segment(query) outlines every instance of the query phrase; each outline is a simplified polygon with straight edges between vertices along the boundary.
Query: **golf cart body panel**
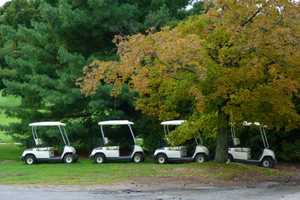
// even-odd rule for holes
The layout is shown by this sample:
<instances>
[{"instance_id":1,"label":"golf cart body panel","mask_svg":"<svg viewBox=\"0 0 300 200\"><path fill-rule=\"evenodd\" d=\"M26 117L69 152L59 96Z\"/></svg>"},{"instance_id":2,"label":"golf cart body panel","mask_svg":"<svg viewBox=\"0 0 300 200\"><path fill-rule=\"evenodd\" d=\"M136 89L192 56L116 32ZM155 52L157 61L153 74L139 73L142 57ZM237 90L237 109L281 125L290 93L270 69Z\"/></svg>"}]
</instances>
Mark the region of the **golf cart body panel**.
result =
<instances>
[{"instance_id":1,"label":"golf cart body panel","mask_svg":"<svg viewBox=\"0 0 300 200\"><path fill-rule=\"evenodd\" d=\"M52 147L42 147L26 149L22 154L21 159L24 160L26 156L30 154L35 156L38 161L55 160L61 160L61 162L66 154L71 154L78 158L76 154L76 151L74 147L70 146L64 146L64 149L62 154L60 155L62 156L55 157L54 152L54 148Z\"/></svg>"},{"instance_id":2,"label":"golf cart body panel","mask_svg":"<svg viewBox=\"0 0 300 200\"><path fill-rule=\"evenodd\" d=\"M197 154L202 153L204 153L208 158L209 154L209 151L207 147L202 145L197 145L194 153L193 158L195 158Z\"/></svg>"},{"instance_id":3,"label":"golf cart body panel","mask_svg":"<svg viewBox=\"0 0 300 200\"><path fill-rule=\"evenodd\" d=\"M162 154L166 155L169 160L171 159L180 160L180 159L185 160L193 160L197 154L201 153L206 155L207 156L209 155L209 151L206 146L201 145L197 145L194 152L193 153L192 157L187 157L187 148L184 146L166 147L165 147L155 150L154 155L155 158L158 154Z\"/></svg>"},{"instance_id":4,"label":"golf cart body panel","mask_svg":"<svg viewBox=\"0 0 300 200\"><path fill-rule=\"evenodd\" d=\"M35 162L42 162L55 161L57 162L64 161L67 155L70 155L69 162L66 163L71 163L78 160L78 156L74 147L70 146L70 143L64 127L65 127L65 124L60 122L35 122L28 125L33 128L32 129L33 138L35 143L36 147L24 150L22 154L21 159L27 163L28 164L32 164ZM38 127L57 127L63 140L64 146L63 145L63 150L60 155L55 155L55 148L53 147L42 147L41 145L43 144L42 140L38 137L37 130ZM32 161L33 158L35 160L29 163L26 160L30 155Z\"/></svg>"},{"instance_id":5,"label":"golf cart body panel","mask_svg":"<svg viewBox=\"0 0 300 200\"><path fill-rule=\"evenodd\" d=\"M188 155L188 148L185 146L163 147L155 150L154 154L154 158L158 160L159 161L159 156L164 156L167 162L168 161L191 161L195 160L196 156L200 154L205 156L205 158L207 158L209 154L209 152L208 148L200 144L198 144L197 138L195 138L196 144L195 148L192 154ZM185 122L187 120L170 120L172 121L167 121L161 122L161 124L164 128L165 135L168 135L170 131L168 126L178 126Z\"/></svg>"},{"instance_id":6,"label":"golf cart body panel","mask_svg":"<svg viewBox=\"0 0 300 200\"><path fill-rule=\"evenodd\" d=\"M105 155L106 160L107 159L111 159L130 160L132 159L135 153L140 153L144 154L143 148L137 145L134 145L132 153L128 156L120 156L120 153L119 146L112 146L102 147L98 147L92 150L91 154L90 155L91 158L94 158L95 155L100 153Z\"/></svg>"},{"instance_id":7,"label":"golf cart body panel","mask_svg":"<svg viewBox=\"0 0 300 200\"><path fill-rule=\"evenodd\" d=\"M232 138L234 147L232 147L228 148L228 152L229 158L233 161L241 162L245 163L260 164L264 166L265 167L273 167L273 165L277 163L277 162L274 151L273 152L270 148L269 150L269 145L265 130L266 126L265 126L258 122L253 122L255 123L244 121L242 126L255 126L259 128L259 130L264 147L258 159L253 159L251 153L251 148L243 147L239 147L240 143L239 138L236 137L235 133L235 129L232 125L231 130ZM264 165L264 162L270 162L270 165Z\"/></svg>"},{"instance_id":8,"label":"golf cart body panel","mask_svg":"<svg viewBox=\"0 0 300 200\"><path fill-rule=\"evenodd\" d=\"M90 155L91 159L96 161L96 163L100 163L104 162L104 159L107 160L125 160L132 161L138 152L141 157L143 157L139 161L139 162L143 160L144 154L142 147L136 144L136 140L131 126L135 123L132 122L127 120L110 120L108 121L104 121L97 123L100 127L101 131L101 135L104 142L104 145L93 149ZM103 128L103 126L116 126L114 125L119 125L128 126L131 135L134 143L134 145L130 146L130 148L129 152L126 152L126 155L123 155L121 147L116 145L112 146L104 146L108 143L108 139L105 136ZM97 160L97 156L98 158L100 154L103 158L101 158L101 162Z\"/></svg>"},{"instance_id":9,"label":"golf cart body panel","mask_svg":"<svg viewBox=\"0 0 300 200\"><path fill-rule=\"evenodd\" d=\"M173 147L165 147L155 150L154 154L155 158L157 155L161 153L165 154L168 158L178 158L185 157L187 154L187 148L184 146L177 146Z\"/></svg>"},{"instance_id":10,"label":"golf cart body panel","mask_svg":"<svg viewBox=\"0 0 300 200\"><path fill-rule=\"evenodd\" d=\"M249 148L245 148L237 147L235 148L229 148L228 153L232 155L234 159L238 159L247 160L251 159L251 149Z\"/></svg>"},{"instance_id":11,"label":"golf cart body panel","mask_svg":"<svg viewBox=\"0 0 300 200\"><path fill-rule=\"evenodd\" d=\"M266 148L263 150L263 152L261 156L260 161L261 161L266 157L270 157L276 162L277 162L275 154L273 150Z\"/></svg>"}]
</instances>

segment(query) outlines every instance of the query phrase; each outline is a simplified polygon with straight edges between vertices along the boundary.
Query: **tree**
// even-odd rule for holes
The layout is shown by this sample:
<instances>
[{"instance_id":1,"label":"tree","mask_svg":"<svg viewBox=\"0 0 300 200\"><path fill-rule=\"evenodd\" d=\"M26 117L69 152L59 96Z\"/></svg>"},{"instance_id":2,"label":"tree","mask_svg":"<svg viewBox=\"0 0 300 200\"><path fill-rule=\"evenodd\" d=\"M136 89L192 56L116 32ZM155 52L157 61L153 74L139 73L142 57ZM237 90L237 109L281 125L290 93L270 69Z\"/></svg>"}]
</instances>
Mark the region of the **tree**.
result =
<instances>
[{"instance_id":1,"label":"tree","mask_svg":"<svg viewBox=\"0 0 300 200\"><path fill-rule=\"evenodd\" d=\"M292 129L300 126L300 113L296 106L299 101L300 79L300 65L299 61L300 51L300 26L299 3L286 0L256 1L246 0L244 1L216 1L206 14L192 17L174 28L166 28L157 33L139 34L117 40L120 61L113 61L107 62L97 61L86 67L84 80L81 84L84 94L92 94L100 83L107 82L113 84L117 91L125 84L130 85L133 90L138 92L139 96L136 103L136 108L146 114L155 116L161 119L178 118L189 118L189 123L175 131L173 141L179 143L191 137L199 130L207 132L216 130L217 135L215 160L224 163L227 159L227 132L229 123L239 123L245 120L259 121L275 129ZM207 130L207 127L216 127L216 129ZM194 133L187 134L190 130ZM192 127L189 131L188 126Z\"/></svg>"},{"instance_id":2,"label":"tree","mask_svg":"<svg viewBox=\"0 0 300 200\"><path fill-rule=\"evenodd\" d=\"M4 56L9 52L14 45L14 41L5 39L5 35L9 35L13 34L13 30L19 26L30 27L32 20L38 20L39 16L39 12L38 10L39 4L39 0L30 2L20 0L16 0L11 2L7 2L4 6L0 8L0 14L1 16L0 21L1 25L0 40L0 46L2 47L0 53L0 77L1 75L0 90L4 87L2 80L5 78L13 77L15 74L15 70L8 68L4 68L5 64Z\"/></svg>"},{"instance_id":3,"label":"tree","mask_svg":"<svg viewBox=\"0 0 300 200\"><path fill-rule=\"evenodd\" d=\"M4 93L22 97L20 106L6 111L8 115L21 119L21 123L11 125L9 128L14 132L20 133L25 141L29 137L27 123L32 121L51 120L62 120L68 122L70 131L78 146L87 150L96 140L98 133L96 122L108 118L139 118L139 113L134 112L132 102L134 94L123 88L122 98L116 99L110 96L111 86L107 85L98 88L96 96L86 97L80 93L80 89L76 84L76 80L82 76L82 68L93 59L118 59L115 52L116 46L111 42L115 35L126 35L145 30L153 26L158 30L164 24L180 19L187 14L182 9L188 4L188 0L169 1L171 0L153 1L134 1L128 0L124 1L108 0L33 0L29 1L13 0L1 10L0 40L0 58L1 62L0 75ZM162 10L166 11L163 19L159 19Z\"/></svg>"}]
</instances>

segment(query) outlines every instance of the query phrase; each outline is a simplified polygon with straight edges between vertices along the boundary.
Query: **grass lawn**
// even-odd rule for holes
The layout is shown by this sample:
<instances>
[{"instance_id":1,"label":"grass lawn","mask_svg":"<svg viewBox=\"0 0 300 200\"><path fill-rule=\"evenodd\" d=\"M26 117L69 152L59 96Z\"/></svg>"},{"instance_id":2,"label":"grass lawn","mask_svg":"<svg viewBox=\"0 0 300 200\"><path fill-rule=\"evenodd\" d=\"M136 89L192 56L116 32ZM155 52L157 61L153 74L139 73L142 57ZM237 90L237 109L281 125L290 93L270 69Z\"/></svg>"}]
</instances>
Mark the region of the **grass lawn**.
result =
<instances>
[{"instance_id":1,"label":"grass lawn","mask_svg":"<svg viewBox=\"0 0 300 200\"><path fill-rule=\"evenodd\" d=\"M106 163L102 165L97 165L86 159L81 159L79 163L70 165L62 164L37 164L29 167L19 160L22 151L22 147L14 144L13 139L7 134L0 129L0 143L7 143L5 144L0 144L0 184L28 184L51 185L69 185L73 184L80 185L107 184L111 184L123 181L129 181L141 178L146 179L147 182L151 181L159 182L156 178L168 178L168 181L175 181L186 179L192 180L201 183L237 182L244 181L275 180L288 177L294 174L283 170L273 169L266 169L254 166L235 164L219 164L212 162L208 162L204 164L189 163L183 164L173 164L159 165L150 161L141 164L127 163ZM17 119L7 117L3 112L6 108L17 106L21 101L13 96L3 97L0 90L0 127L17 121Z\"/></svg>"},{"instance_id":2,"label":"grass lawn","mask_svg":"<svg viewBox=\"0 0 300 200\"><path fill-rule=\"evenodd\" d=\"M22 150L21 146L13 144L0 144L0 165L1 165L8 161L10 162L13 161L18 161L21 154Z\"/></svg>"},{"instance_id":3,"label":"grass lawn","mask_svg":"<svg viewBox=\"0 0 300 200\"><path fill-rule=\"evenodd\" d=\"M275 169L266 169L254 166L235 164L217 164L213 162L208 162L204 164L191 163L179 164L173 164L159 165L150 161L141 164L127 163L107 163L100 165L94 164L89 160L85 159L81 159L79 163L69 165L63 164L37 164L29 167L18 160L22 149L15 145L7 144L5 145L0 145L0 184L29 184L52 185L69 185L73 184L80 185L111 184L123 181L129 181L138 178L159 178L163 177L174 178L191 178L206 182L216 182L240 181L244 179L248 181L260 179L271 180L289 176L293 174Z\"/></svg>"}]
</instances>

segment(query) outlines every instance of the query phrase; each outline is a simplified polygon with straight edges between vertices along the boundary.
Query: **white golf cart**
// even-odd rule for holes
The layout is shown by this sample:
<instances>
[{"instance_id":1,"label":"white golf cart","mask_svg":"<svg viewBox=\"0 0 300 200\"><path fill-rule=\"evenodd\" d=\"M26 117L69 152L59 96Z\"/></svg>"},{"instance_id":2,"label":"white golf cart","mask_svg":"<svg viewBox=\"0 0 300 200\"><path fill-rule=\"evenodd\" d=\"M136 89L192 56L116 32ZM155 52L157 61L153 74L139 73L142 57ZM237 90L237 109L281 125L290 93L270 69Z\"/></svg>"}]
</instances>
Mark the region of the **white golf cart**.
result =
<instances>
[{"instance_id":1,"label":"white golf cart","mask_svg":"<svg viewBox=\"0 0 300 200\"><path fill-rule=\"evenodd\" d=\"M208 158L209 152L208 148L202 145L202 141L201 137L197 138L195 137L194 139L196 144L191 151L188 151L188 148L185 146L163 147L155 150L154 155L155 158L159 164L163 164L167 162L176 161L182 162L186 161L194 161L199 163L203 163ZM168 126L178 126L185 122L185 120L175 120L171 121L165 121L160 124L163 125L165 135L168 135L170 131ZM197 140L199 139L200 141Z\"/></svg>"},{"instance_id":2,"label":"white golf cart","mask_svg":"<svg viewBox=\"0 0 300 200\"><path fill-rule=\"evenodd\" d=\"M37 123L32 123L28 125L32 128L32 132L34 141L36 147L28 149L25 150L22 154L21 158L26 164L31 165L38 162L64 162L68 164L75 162L78 160L78 156L74 147L70 146L70 143L64 127L65 127L65 124L60 122L35 122ZM58 149L43 144L42 139L38 137L38 127L57 127L59 131L63 141L64 145L61 153L60 151L59 153Z\"/></svg>"},{"instance_id":3,"label":"white golf cart","mask_svg":"<svg viewBox=\"0 0 300 200\"><path fill-rule=\"evenodd\" d=\"M240 146L240 140L236 135L235 127L231 125L231 135L233 142L234 147L229 148L228 151L228 162L232 161L248 163L257 164L267 168L272 168L277 161L276 160L275 153L270 148L269 150L269 145L265 130L266 126L265 126L258 122L251 123L251 122L244 121L243 124L244 127L257 127L259 130L263 145L263 149L259 156L258 154L257 159L253 158L255 156L251 156L251 148L243 147Z\"/></svg>"},{"instance_id":4,"label":"white golf cart","mask_svg":"<svg viewBox=\"0 0 300 200\"><path fill-rule=\"evenodd\" d=\"M130 121L126 120L112 120L108 121L102 121L97 124L100 126L101 132L102 137L104 145L100 147L93 149L90 155L90 158L96 163L100 164L108 160L117 160L132 161L136 163L141 163L144 159L144 152L141 146L137 145L136 142L135 136L131 127L134 123ZM111 146L109 141L107 137L105 137L103 126L128 126L130 133L131 136L133 140L133 144L128 144Z\"/></svg>"}]
</instances>

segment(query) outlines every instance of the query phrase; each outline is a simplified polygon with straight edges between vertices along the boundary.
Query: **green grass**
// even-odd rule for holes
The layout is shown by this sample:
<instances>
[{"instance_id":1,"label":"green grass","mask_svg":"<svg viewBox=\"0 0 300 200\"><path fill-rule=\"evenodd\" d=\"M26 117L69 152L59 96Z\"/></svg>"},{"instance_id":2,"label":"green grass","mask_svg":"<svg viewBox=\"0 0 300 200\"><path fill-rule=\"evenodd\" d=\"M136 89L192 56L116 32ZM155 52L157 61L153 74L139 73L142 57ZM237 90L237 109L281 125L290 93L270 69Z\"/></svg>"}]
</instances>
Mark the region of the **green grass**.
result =
<instances>
[{"instance_id":1,"label":"green grass","mask_svg":"<svg viewBox=\"0 0 300 200\"><path fill-rule=\"evenodd\" d=\"M157 178L161 177L178 178L195 178L199 181L207 183L212 183L236 181L269 180L290 176L291 172L269 169L265 169L253 166L237 164L232 164L228 165L209 162L202 164L191 163L183 164L173 164L159 165L152 162L146 162L141 164L125 163L106 163L102 165L97 165L86 159L81 159L79 163L70 165L60 164L40 164L28 166L19 160L23 148L14 144L12 138L6 133L0 130L0 143L3 142L8 144L0 144L0 184L29 184L52 185L68 185L75 184L80 185L103 184L110 184L122 181L129 181L136 178ZM14 107L20 104L20 99L10 96L3 97L0 90L0 126L5 126L18 121L18 119L7 117L4 112L6 108Z\"/></svg>"},{"instance_id":2,"label":"green grass","mask_svg":"<svg viewBox=\"0 0 300 200\"><path fill-rule=\"evenodd\" d=\"M0 144L0 166L3 162L10 161L18 161L21 154L22 148L21 146L13 144Z\"/></svg>"},{"instance_id":3,"label":"green grass","mask_svg":"<svg viewBox=\"0 0 300 200\"><path fill-rule=\"evenodd\" d=\"M213 162L208 162L204 164L191 163L181 164L171 164L161 165L151 162L146 162L141 164L127 163L107 163L100 165L93 164L90 160L82 159L77 163L71 165L61 164L37 164L32 166L28 166L18 160L22 150L22 148L12 144L0 145L0 184L28 184L51 185L69 185L73 184L80 185L107 184L111 184L123 181L129 181L140 177L145 178L156 178L160 177L179 178L196 178L207 183L223 182L227 182L236 180L241 181L252 181L252 178L267 180L271 180L292 175L289 173L274 169L266 169L253 166L237 164L217 164Z\"/></svg>"}]
</instances>

